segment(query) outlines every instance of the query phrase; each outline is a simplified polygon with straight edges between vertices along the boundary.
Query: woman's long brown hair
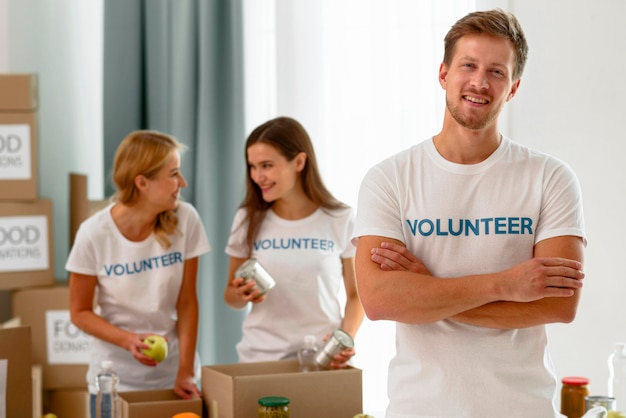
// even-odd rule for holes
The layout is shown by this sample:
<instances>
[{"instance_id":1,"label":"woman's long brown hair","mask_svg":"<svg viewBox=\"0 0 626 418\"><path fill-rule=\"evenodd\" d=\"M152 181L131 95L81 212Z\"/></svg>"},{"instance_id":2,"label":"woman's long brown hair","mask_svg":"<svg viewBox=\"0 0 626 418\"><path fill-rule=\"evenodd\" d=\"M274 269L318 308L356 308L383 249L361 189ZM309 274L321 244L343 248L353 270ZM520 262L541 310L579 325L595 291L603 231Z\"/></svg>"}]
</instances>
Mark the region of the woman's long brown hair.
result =
<instances>
[{"instance_id":1,"label":"woman's long brown hair","mask_svg":"<svg viewBox=\"0 0 626 418\"><path fill-rule=\"evenodd\" d=\"M264 143L272 146L290 162L300 153L304 152L307 156L305 166L300 174L304 192L315 204L325 209L335 209L348 207L335 198L325 186L319 171L313 146L308 134L302 125L294 119L287 117L278 117L264 123L253 130L247 139L244 154L247 168L247 151L254 143ZM263 200L261 189L252 179L248 167L246 178L246 195L240 207L246 209L246 215L239 227L247 226L246 239L246 244L249 256L251 255L254 241L267 212L274 202L267 202Z\"/></svg>"}]
</instances>

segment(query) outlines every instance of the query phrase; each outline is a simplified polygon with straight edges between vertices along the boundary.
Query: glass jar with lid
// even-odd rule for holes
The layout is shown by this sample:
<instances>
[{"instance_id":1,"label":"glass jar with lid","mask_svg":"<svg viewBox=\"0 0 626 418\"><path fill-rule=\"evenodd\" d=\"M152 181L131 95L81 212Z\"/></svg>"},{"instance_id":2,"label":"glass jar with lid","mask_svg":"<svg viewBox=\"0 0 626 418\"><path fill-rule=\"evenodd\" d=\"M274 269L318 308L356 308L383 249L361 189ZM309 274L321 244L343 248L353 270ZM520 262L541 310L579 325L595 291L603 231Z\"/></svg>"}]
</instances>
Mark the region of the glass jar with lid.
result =
<instances>
[{"instance_id":1,"label":"glass jar with lid","mask_svg":"<svg viewBox=\"0 0 626 418\"><path fill-rule=\"evenodd\" d=\"M258 418L289 418L290 414L289 405L290 401L288 398L279 396L269 396L258 399Z\"/></svg>"},{"instance_id":2,"label":"glass jar with lid","mask_svg":"<svg viewBox=\"0 0 626 418\"><path fill-rule=\"evenodd\" d=\"M589 379L584 377L565 377L562 379L561 400L561 414L565 415L568 418L581 418L586 412L585 398L589 395L588 385L589 383Z\"/></svg>"}]
</instances>

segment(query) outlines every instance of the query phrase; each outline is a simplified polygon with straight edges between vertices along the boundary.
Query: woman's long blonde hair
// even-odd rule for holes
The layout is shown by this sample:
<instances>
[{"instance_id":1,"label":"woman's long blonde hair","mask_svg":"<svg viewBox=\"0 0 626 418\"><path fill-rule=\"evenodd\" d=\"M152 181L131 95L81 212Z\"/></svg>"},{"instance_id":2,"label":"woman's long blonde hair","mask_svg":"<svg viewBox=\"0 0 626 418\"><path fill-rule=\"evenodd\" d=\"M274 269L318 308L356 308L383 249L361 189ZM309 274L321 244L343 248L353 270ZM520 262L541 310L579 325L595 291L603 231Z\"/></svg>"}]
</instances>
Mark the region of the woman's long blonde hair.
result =
<instances>
[{"instance_id":1,"label":"woman's long blonde hair","mask_svg":"<svg viewBox=\"0 0 626 418\"><path fill-rule=\"evenodd\" d=\"M117 190L112 199L130 207L136 204L139 198L139 191L135 184L135 179L138 175L142 175L149 179L154 177L163 166L173 151L183 152L186 147L171 136L154 130L137 130L126 136L117 148L114 160L112 178ZM165 248L169 248L171 241L169 236L176 233L178 219L175 210L168 210L160 213L155 221L154 232L157 241Z\"/></svg>"}]
</instances>

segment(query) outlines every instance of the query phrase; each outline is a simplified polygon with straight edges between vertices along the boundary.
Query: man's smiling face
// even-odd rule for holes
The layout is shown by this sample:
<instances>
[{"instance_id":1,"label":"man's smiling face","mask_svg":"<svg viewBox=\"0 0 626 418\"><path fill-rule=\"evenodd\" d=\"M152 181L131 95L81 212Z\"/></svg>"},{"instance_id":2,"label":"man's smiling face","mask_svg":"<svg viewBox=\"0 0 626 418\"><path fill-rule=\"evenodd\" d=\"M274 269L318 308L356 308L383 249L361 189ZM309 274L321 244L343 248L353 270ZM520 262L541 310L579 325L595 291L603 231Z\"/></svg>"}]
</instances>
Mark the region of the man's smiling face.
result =
<instances>
[{"instance_id":1,"label":"man's smiling face","mask_svg":"<svg viewBox=\"0 0 626 418\"><path fill-rule=\"evenodd\" d=\"M457 41L452 61L449 66L442 64L440 70L440 83L446 91L446 102L447 110L460 126L473 130L479 130L490 126L498 117L505 103L513 97L520 82L512 80L512 76L515 63L515 56L513 44L509 40L489 35L479 34L465 35Z\"/></svg>"}]
</instances>

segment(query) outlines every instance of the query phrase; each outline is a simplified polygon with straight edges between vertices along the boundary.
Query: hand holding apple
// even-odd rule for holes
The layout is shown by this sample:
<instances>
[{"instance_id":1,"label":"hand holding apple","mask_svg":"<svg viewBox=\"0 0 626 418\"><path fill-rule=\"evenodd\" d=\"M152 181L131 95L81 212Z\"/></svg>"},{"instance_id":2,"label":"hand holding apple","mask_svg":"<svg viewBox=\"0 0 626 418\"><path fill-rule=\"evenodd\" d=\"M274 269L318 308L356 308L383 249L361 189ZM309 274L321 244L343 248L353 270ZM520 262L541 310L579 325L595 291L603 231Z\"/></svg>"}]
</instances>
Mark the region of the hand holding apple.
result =
<instances>
[{"instance_id":1,"label":"hand holding apple","mask_svg":"<svg viewBox=\"0 0 626 418\"><path fill-rule=\"evenodd\" d=\"M151 358L157 362L161 362L167 358L168 352L168 345L166 340L161 336L157 335L153 335L144 339L143 342L149 346L149 348L141 350L143 354Z\"/></svg>"}]
</instances>

